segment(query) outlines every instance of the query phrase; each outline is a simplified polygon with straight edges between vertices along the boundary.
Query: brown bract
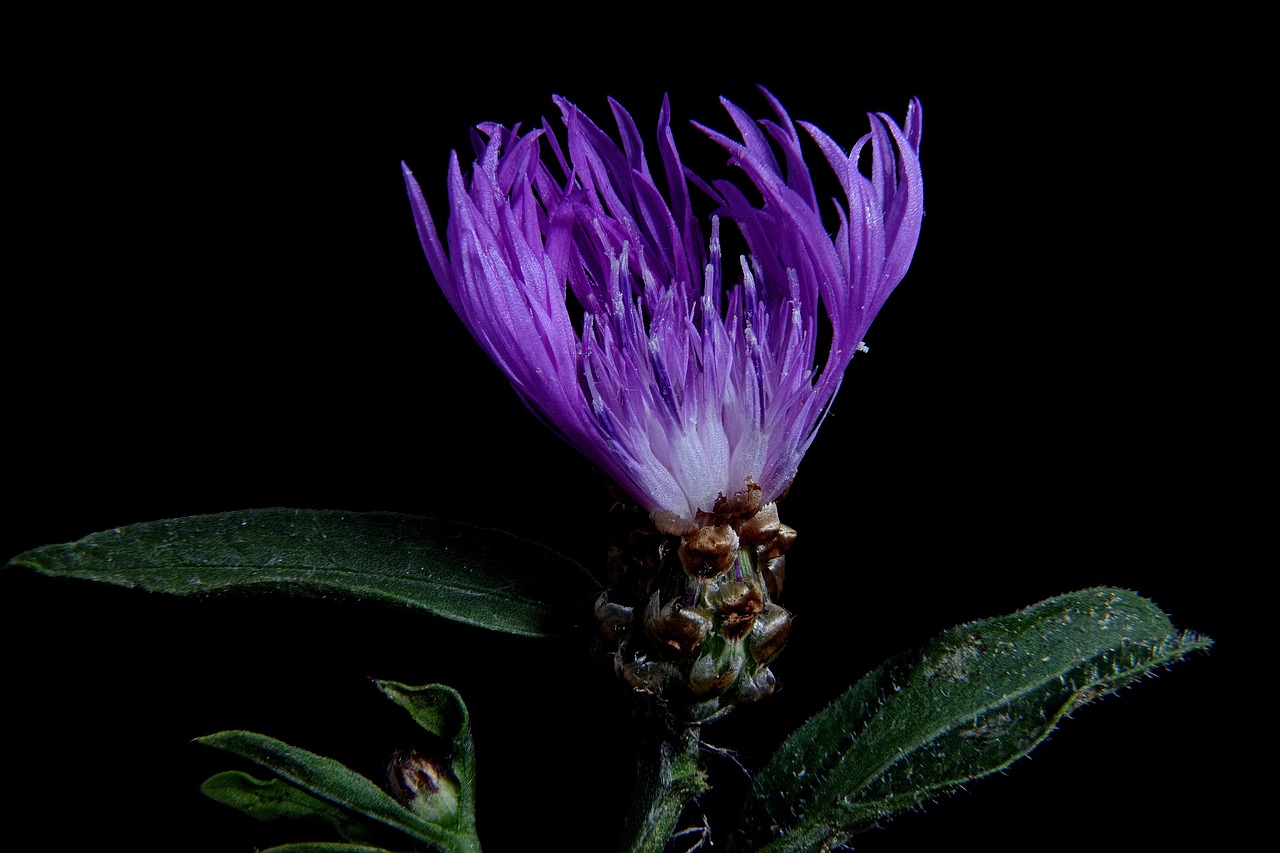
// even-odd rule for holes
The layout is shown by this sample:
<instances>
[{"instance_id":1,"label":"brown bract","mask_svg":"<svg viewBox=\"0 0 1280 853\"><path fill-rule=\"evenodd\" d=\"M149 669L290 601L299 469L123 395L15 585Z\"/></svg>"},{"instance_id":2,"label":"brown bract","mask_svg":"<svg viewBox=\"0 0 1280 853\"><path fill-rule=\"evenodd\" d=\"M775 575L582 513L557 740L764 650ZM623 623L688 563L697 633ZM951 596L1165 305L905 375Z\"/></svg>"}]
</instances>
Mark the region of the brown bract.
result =
<instances>
[{"instance_id":1,"label":"brown bract","mask_svg":"<svg viewBox=\"0 0 1280 853\"><path fill-rule=\"evenodd\" d=\"M795 530L780 522L776 502L761 503L761 488L750 482L731 497L720 496L710 512L699 512L693 521L670 512L645 513L637 508L620 507L627 513L609 556L610 588L597 602L595 615L602 652L610 656L618 676L638 695L655 704L672 723L711 722L739 704L757 701L771 694L777 681L768 667L785 648L793 618L776 600L782 593L786 552L795 540Z\"/></svg>"}]
</instances>

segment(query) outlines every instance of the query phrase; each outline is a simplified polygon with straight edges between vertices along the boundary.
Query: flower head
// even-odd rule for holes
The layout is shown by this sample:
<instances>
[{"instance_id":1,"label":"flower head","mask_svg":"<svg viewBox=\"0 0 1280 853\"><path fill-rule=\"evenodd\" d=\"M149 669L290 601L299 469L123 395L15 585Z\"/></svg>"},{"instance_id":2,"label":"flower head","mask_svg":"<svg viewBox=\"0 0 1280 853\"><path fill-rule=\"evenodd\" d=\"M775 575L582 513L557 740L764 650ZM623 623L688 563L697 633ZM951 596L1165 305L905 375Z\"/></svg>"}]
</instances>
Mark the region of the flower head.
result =
<instances>
[{"instance_id":1,"label":"flower head","mask_svg":"<svg viewBox=\"0 0 1280 853\"><path fill-rule=\"evenodd\" d=\"M917 242L923 211L919 161L920 105L913 100L902 129L883 113L870 116L871 128L847 153L819 128L801 122L835 174L844 198L834 200L838 231L828 235L795 124L767 91L776 119L757 122L724 100L741 142L698 125L746 175L758 200L730 180L705 181L684 168L675 147L666 98L659 113L656 147L662 178L655 176L634 120L618 103L610 101L620 145L565 99L557 98L565 133L563 146L547 122L527 133L493 124L480 125L469 182L452 154L448 174L449 219L442 242L422 193L406 167L405 174L421 239L430 267L455 311L533 411L647 510L692 521L745 490L758 491L769 503L786 491L875 315L905 273ZM721 248L722 220L734 223L748 251L725 269ZM692 209L691 186L718 204L706 242ZM829 321L830 345L818 362L820 311ZM858 167L869 145L869 175ZM544 142L558 171L542 160ZM576 325L568 296L582 309Z\"/></svg>"}]
</instances>

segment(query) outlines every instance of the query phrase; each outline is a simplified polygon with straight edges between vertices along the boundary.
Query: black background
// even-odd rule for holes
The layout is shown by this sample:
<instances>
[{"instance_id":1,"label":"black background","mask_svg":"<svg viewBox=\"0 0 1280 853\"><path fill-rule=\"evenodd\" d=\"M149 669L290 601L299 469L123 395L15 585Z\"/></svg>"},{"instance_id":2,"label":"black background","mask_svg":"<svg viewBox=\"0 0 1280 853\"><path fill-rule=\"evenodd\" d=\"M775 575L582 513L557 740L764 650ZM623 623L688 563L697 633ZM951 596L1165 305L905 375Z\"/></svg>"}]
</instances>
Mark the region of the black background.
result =
<instances>
[{"instance_id":1,"label":"black background","mask_svg":"<svg viewBox=\"0 0 1280 853\"><path fill-rule=\"evenodd\" d=\"M707 739L756 767L785 733L884 658L954 625L1097 583L1131 588L1155 600L1179 625L1217 637L1216 651L1079 712L1027 761L857 840L857 850L1023 848L1060 852L1098 844L1186 849L1236 833L1243 797L1233 776L1244 639L1236 601L1255 519L1238 505L1236 481L1261 478L1226 347L1242 307L1224 194L1244 176L1238 138L1224 130L1230 68L1212 80L1185 54L1116 35L1065 41L983 39L931 58L905 29L759 26L749 37L674 29L640 33L579 20L558 30L378 21L372 30L310 19L265 32L258 22L170 22L164 39L96 39L89 21L18 85L16 138L27 153L10 166L22 213L5 298L5 556L131 522L260 506L402 511L503 527L552 544L589 567L601 564L608 496L583 459L536 423L462 329L436 288L417 242L398 167L406 159L442 218L448 150L469 158L468 127L482 121L537 123L561 93L609 128L606 95L619 99L649 134L666 91L682 156L704 175L724 176L723 155L684 121L731 130L718 95L764 116L756 82L848 147L865 130L867 110L902 116L911 95L923 101L926 221L913 267L876 322L781 512L798 531L784 602L797 617L775 697L708 730ZM571 643L505 638L403 612L297 598L183 600L6 570L0 576L6 830L34 826L48 849L245 850L312 836L294 827L257 823L200 796L200 780L237 762L189 740L220 729L249 728L337 758L376 778L392 748L414 745L412 727L367 679L450 683L470 703L480 763L479 828L486 849L611 849L629 793L634 735L622 690ZM742 783L732 763L712 763L713 781L726 793Z\"/></svg>"}]
</instances>

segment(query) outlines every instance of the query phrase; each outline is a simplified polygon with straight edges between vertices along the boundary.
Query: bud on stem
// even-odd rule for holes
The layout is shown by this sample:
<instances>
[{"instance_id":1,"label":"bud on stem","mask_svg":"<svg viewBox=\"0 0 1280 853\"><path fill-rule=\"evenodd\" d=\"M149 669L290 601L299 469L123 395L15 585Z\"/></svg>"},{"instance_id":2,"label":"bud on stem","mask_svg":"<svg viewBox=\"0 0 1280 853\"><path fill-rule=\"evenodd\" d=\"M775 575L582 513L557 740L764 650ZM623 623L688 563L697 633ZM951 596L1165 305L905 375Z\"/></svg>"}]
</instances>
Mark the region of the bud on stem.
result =
<instances>
[{"instance_id":1,"label":"bud on stem","mask_svg":"<svg viewBox=\"0 0 1280 853\"><path fill-rule=\"evenodd\" d=\"M451 823L458 815L459 784L447 762L430 757L411 749L406 751L397 750L388 764L387 770L388 780L393 796L418 816L432 823L443 824Z\"/></svg>"}]
</instances>

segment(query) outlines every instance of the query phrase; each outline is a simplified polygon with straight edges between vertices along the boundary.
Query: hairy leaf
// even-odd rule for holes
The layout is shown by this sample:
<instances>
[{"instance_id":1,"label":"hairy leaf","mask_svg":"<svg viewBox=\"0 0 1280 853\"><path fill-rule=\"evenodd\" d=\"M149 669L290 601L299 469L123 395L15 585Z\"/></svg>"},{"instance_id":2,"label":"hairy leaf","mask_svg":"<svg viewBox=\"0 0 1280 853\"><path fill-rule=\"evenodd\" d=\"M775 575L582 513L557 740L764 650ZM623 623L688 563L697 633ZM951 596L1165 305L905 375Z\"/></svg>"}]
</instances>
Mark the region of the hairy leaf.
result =
<instances>
[{"instance_id":1,"label":"hairy leaf","mask_svg":"<svg viewBox=\"0 0 1280 853\"><path fill-rule=\"evenodd\" d=\"M226 731L195 739L200 743L222 749L253 761L273 771L296 786L352 812L367 816L418 839L431 843L451 853L468 853L481 849L474 836L453 831L422 819L401 805L374 783L338 762L260 734L244 731Z\"/></svg>"},{"instance_id":2,"label":"hairy leaf","mask_svg":"<svg viewBox=\"0 0 1280 853\"><path fill-rule=\"evenodd\" d=\"M41 547L21 554L9 562L50 575L85 579L179 595L205 594L217 591L288 591L344 597L423 610L439 616L493 630L531 637L569 634L600 585L578 564L544 547L500 531L429 518L387 513L354 513L326 510L267 508L139 523L96 533L75 542Z\"/></svg>"},{"instance_id":3,"label":"hairy leaf","mask_svg":"<svg viewBox=\"0 0 1280 853\"><path fill-rule=\"evenodd\" d=\"M276 847L268 847L260 853L394 853L394 851L381 847L367 847L363 844L344 844L339 841L303 841L299 844L281 844Z\"/></svg>"},{"instance_id":4,"label":"hairy leaf","mask_svg":"<svg viewBox=\"0 0 1280 853\"><path fill-rule=\"evenodd\" d=\"M1041 743L1067 713L1152 671L1212 645L1211 639L1176 631L1165 614L1149 601L1125 589L1095 588L1050 599L1011 615L964 624L941 634L917 653L898 656L879 667L790 735L755 779L732 848L775 852L828 850L884 818L913 807L971 780L1003 769Z\"/></svg>"},{"instance_id":5,"label":"hairy leaf","mask_svg":"<svg viewBox=\"0 0 1280 853\"><path fill-rule=\"evenodd\" d=\"M201 785L201 791L214 800L237 809L259 820L265 821L279 818L312 819L329 823L346 841L364 841L370 838L370 831L349 812L279 779L261 780L239 771L228 771L212 776Z\"/></svg>"}]
</instances>

